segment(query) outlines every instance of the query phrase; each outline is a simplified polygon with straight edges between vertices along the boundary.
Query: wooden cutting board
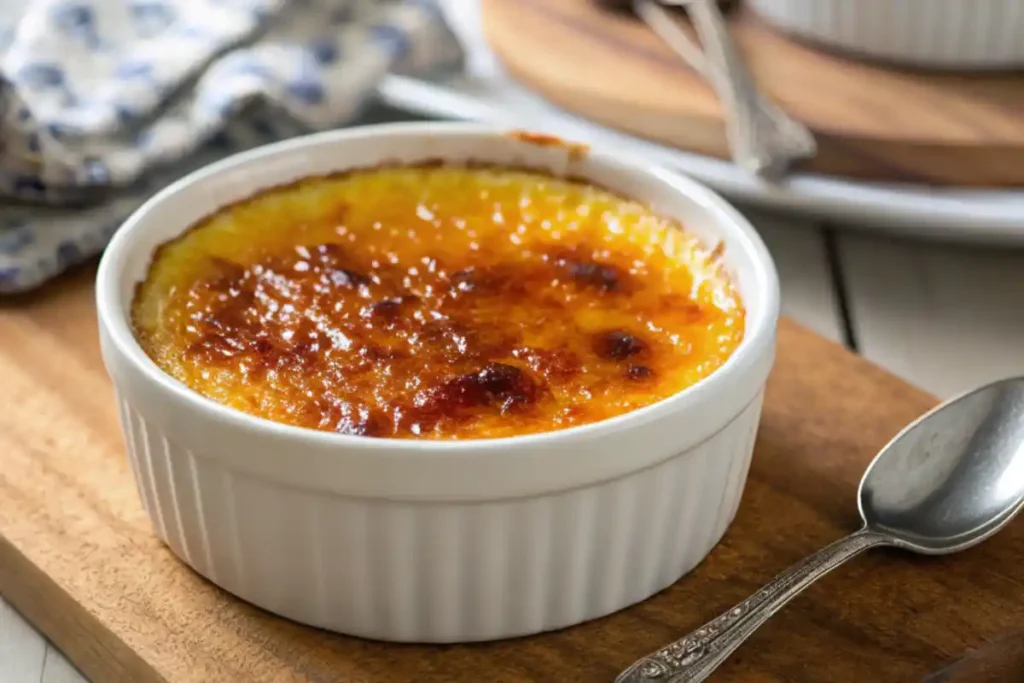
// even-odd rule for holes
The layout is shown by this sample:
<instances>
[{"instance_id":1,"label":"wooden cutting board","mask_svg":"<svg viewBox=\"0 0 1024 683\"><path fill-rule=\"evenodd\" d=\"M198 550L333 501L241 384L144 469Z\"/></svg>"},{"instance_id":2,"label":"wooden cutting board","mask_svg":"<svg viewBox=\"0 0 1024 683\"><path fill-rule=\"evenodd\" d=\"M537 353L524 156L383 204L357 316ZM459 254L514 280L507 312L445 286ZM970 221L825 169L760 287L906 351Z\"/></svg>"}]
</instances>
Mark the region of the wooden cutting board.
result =
<instances>
[{"instance_id":1,"label":"wooden cutting board","mask_svg":"<svg viewBox=\"0 0 1024 683\"><path fill-rule=\"evenodd\" d=\"M136 494L119 433L111 387L101 367L92 302L92 271L87 269L25 299L0 302L0 592L95 681L142 683L218 683L307 681L329 683L606 683L636 658L681 635L740 600L787 565L857 527L855 492L860 473L873 454L901 427L933 404L932 398L785 319L781 324L778 359L770 384L750 479L737 519L723 541L692 574L645 603L606 618L560 632L499 643L453 647L388 645L348 638L287 622L234 599L191 572L155 539ZM871 552L825 578L770 621L726 664L716 681L792 683L834 681L915 682L988 639L1024 623L1024 518L982 546L955 557L923 559L895 552Z\"/></svg>"},{"instance_id":2,"label":"wooden cutting board","mask_svg":"<svg viewBox=\"0 0 1024 683\"><path fill-rule=\"evenodd\" d=\"M819 154L804 167L821 173L868 179L959 186L1024 186L1024 73L982 74L941 74L890 68L822 51L782 36L743 8L731 16L733 32L759 85L783 108L810 127L819 142ZM723 113L713 91L652 32L631 15L602 8L596 0L482 0L484 27L490 45L514 77L562 108L609 126L684 149L728 159Z\"/></svg>"}]
</instances>

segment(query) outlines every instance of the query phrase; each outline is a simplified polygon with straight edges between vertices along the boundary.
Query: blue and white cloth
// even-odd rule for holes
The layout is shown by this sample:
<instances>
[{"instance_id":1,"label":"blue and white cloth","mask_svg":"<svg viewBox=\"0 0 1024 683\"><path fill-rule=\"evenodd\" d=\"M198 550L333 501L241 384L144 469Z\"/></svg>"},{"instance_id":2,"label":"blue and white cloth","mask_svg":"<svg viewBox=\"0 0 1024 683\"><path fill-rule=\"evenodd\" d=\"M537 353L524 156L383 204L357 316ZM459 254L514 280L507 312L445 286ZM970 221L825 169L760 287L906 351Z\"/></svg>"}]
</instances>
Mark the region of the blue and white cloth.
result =
<instances>
[{"instance_id":1,"label":"blue and white cloth","mask_svg":"<svg viewBox=\"0 0 1024 683\"><path fill-rule=\"evenodd\" d=\"M438 7L430 0L0 0L0 294L29 290L100 251L123 220L151 194L187 172L232 153L278 139L341 125L353 119L387 73L421 74L458 66L462 54Z\"/></svg>"}]
</instances>

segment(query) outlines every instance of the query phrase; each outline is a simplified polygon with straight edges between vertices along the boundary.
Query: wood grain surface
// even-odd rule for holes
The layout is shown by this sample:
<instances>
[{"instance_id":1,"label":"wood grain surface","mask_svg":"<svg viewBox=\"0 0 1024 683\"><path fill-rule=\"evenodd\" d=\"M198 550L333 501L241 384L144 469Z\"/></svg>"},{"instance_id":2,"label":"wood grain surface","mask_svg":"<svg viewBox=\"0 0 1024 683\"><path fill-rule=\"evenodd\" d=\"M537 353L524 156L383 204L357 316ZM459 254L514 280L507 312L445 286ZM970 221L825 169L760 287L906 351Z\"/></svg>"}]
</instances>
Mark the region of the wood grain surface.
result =
<instances>
[{"instance_id":1,"label":"wood grain surface","mask_svg":"<svg viewBox=\"0 0 1024 683\"><path fill-rule=\"evenodd\" d=\"M851 177L962 186L1024 186L1024 73L966 75L893 69L818 50L777 33L750 12L741 9L733 16L733 32L760 87L780 105L811 128L819 142L819 154L805 166L815 171ZM596 0L482 0L484 27L490 45L510 72L521 82L567 110L633 134L705 154L728 158L723 114L713 91L646 26L629 14L608 10Z\"/></svg>"},{"instance_id":2,"label":"wood grain surface","mask_svg":"<svg viewBox=\"0 0 1024 683\"><path fill-rule=\"evenodd\" d=\"M966 654L954 663L927 677L922 683L1017 683L1024 680L1024 631L1019 630L1001 636Z\"/></svg>"},{"instance_id":3,"label":"wood grain surface","mask_svg":"<svg viewBox=\"0 0 1024 683\"><path fill-rule=\"evenodd\" d=\"M693 573L643 604L600 620L556 633L491 644L447 647L399 646L347 638L286 622L234 599L191 572L155 539L136 495L117 426L113 396L98 355L90 271L86 269L28 298L0 303L0 591L94 681L168 682L309 681L336 683L609 683L632 660L688 631L743 598L785 566L857 527L855 489L862 470L879 446L934 402L932 398L785 319L781 324L778 361L770 383L750 480L737 519L722 542ZM956 557L923 559L885 550L869 553L823 579L771 620L725 666L718 680L799 683L805 681L916 681L990 638L1024 624L1023 600L1024 523L1023 519L987 543Z\"/></svg>"}]
</instances>

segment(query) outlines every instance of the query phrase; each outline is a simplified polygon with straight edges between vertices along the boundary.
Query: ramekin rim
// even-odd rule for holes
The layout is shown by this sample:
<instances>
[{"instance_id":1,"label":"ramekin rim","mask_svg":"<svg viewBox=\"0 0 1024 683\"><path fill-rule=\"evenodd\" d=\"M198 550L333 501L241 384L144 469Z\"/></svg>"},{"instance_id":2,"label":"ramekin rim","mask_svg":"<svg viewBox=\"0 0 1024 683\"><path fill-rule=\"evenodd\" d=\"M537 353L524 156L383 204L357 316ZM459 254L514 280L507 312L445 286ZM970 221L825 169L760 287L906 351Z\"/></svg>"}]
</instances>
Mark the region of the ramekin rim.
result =
<instances>
[{"instance_id":1,"label":"ramekin rim","mask_svg":"<svg viewBox=\"0 0 1024 683\"><path fill-rule=\"evenodd\" d=\"M652 177L716 215L714 231L738 239L739 248L750 254L755 280L763 301L754 319L747 317L744 337L727 361L706 377L676 393L650 405L600 421L558 430L506 437L458 440L423 440L354 436L299 427L248 414L203 396L161 370L144 351L129 326L128 305L118 291L121 271L118 257L155 208L170 197L222 173L276 155L293 153L327 142L378 135L443 136L477 135L502 136L522 132L505 126L457 122L397 122L326 131L280 141L235 154L191 172L155 194L132 213L115 233L102 256L96 278L96 303L99 324L122 357L147 381L195 410L204 411L234 427L309 444L373 452L397 449L444 456L483 451L540 448L553 443L599 438L604 434L642 426L667 414L678 414L705 398L702 394L728 383L757 362L766 345L773 344L779 312L779 282L773 260L757 232L741 214L713 190L684 175L658 165L646 163L587 146L588 157L617 172L642 174Z\"/></svg>"}]
</instances>

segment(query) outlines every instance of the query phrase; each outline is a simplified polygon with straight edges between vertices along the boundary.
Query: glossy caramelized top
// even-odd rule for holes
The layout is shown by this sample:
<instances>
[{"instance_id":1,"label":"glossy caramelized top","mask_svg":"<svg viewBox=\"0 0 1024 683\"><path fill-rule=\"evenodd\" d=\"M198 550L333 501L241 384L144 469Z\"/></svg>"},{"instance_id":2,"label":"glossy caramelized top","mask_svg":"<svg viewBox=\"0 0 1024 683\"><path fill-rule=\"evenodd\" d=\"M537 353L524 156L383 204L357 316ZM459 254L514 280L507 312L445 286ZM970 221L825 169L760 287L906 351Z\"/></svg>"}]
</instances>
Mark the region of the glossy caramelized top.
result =
<instances>
[{"instance_id":1,"label":"glossy caramelized top","mask_svg":"<svg viewBox=\"0 0 1024 683\"><path fill-rule=\"evenodd\" d=\"M356 435L409 438L458 439L502 437L554 430L608 418L667 398L711 373L727 359L743 337L744 309L714 256L676 226L640 205L591 186L526 172L445 167L367 170L333 178L317 178L267 192L223 210L160 249L133 305L134 328L145 350L162 369L201 394L234 408L283 423Z\"/></svg>"}]
</instances>

